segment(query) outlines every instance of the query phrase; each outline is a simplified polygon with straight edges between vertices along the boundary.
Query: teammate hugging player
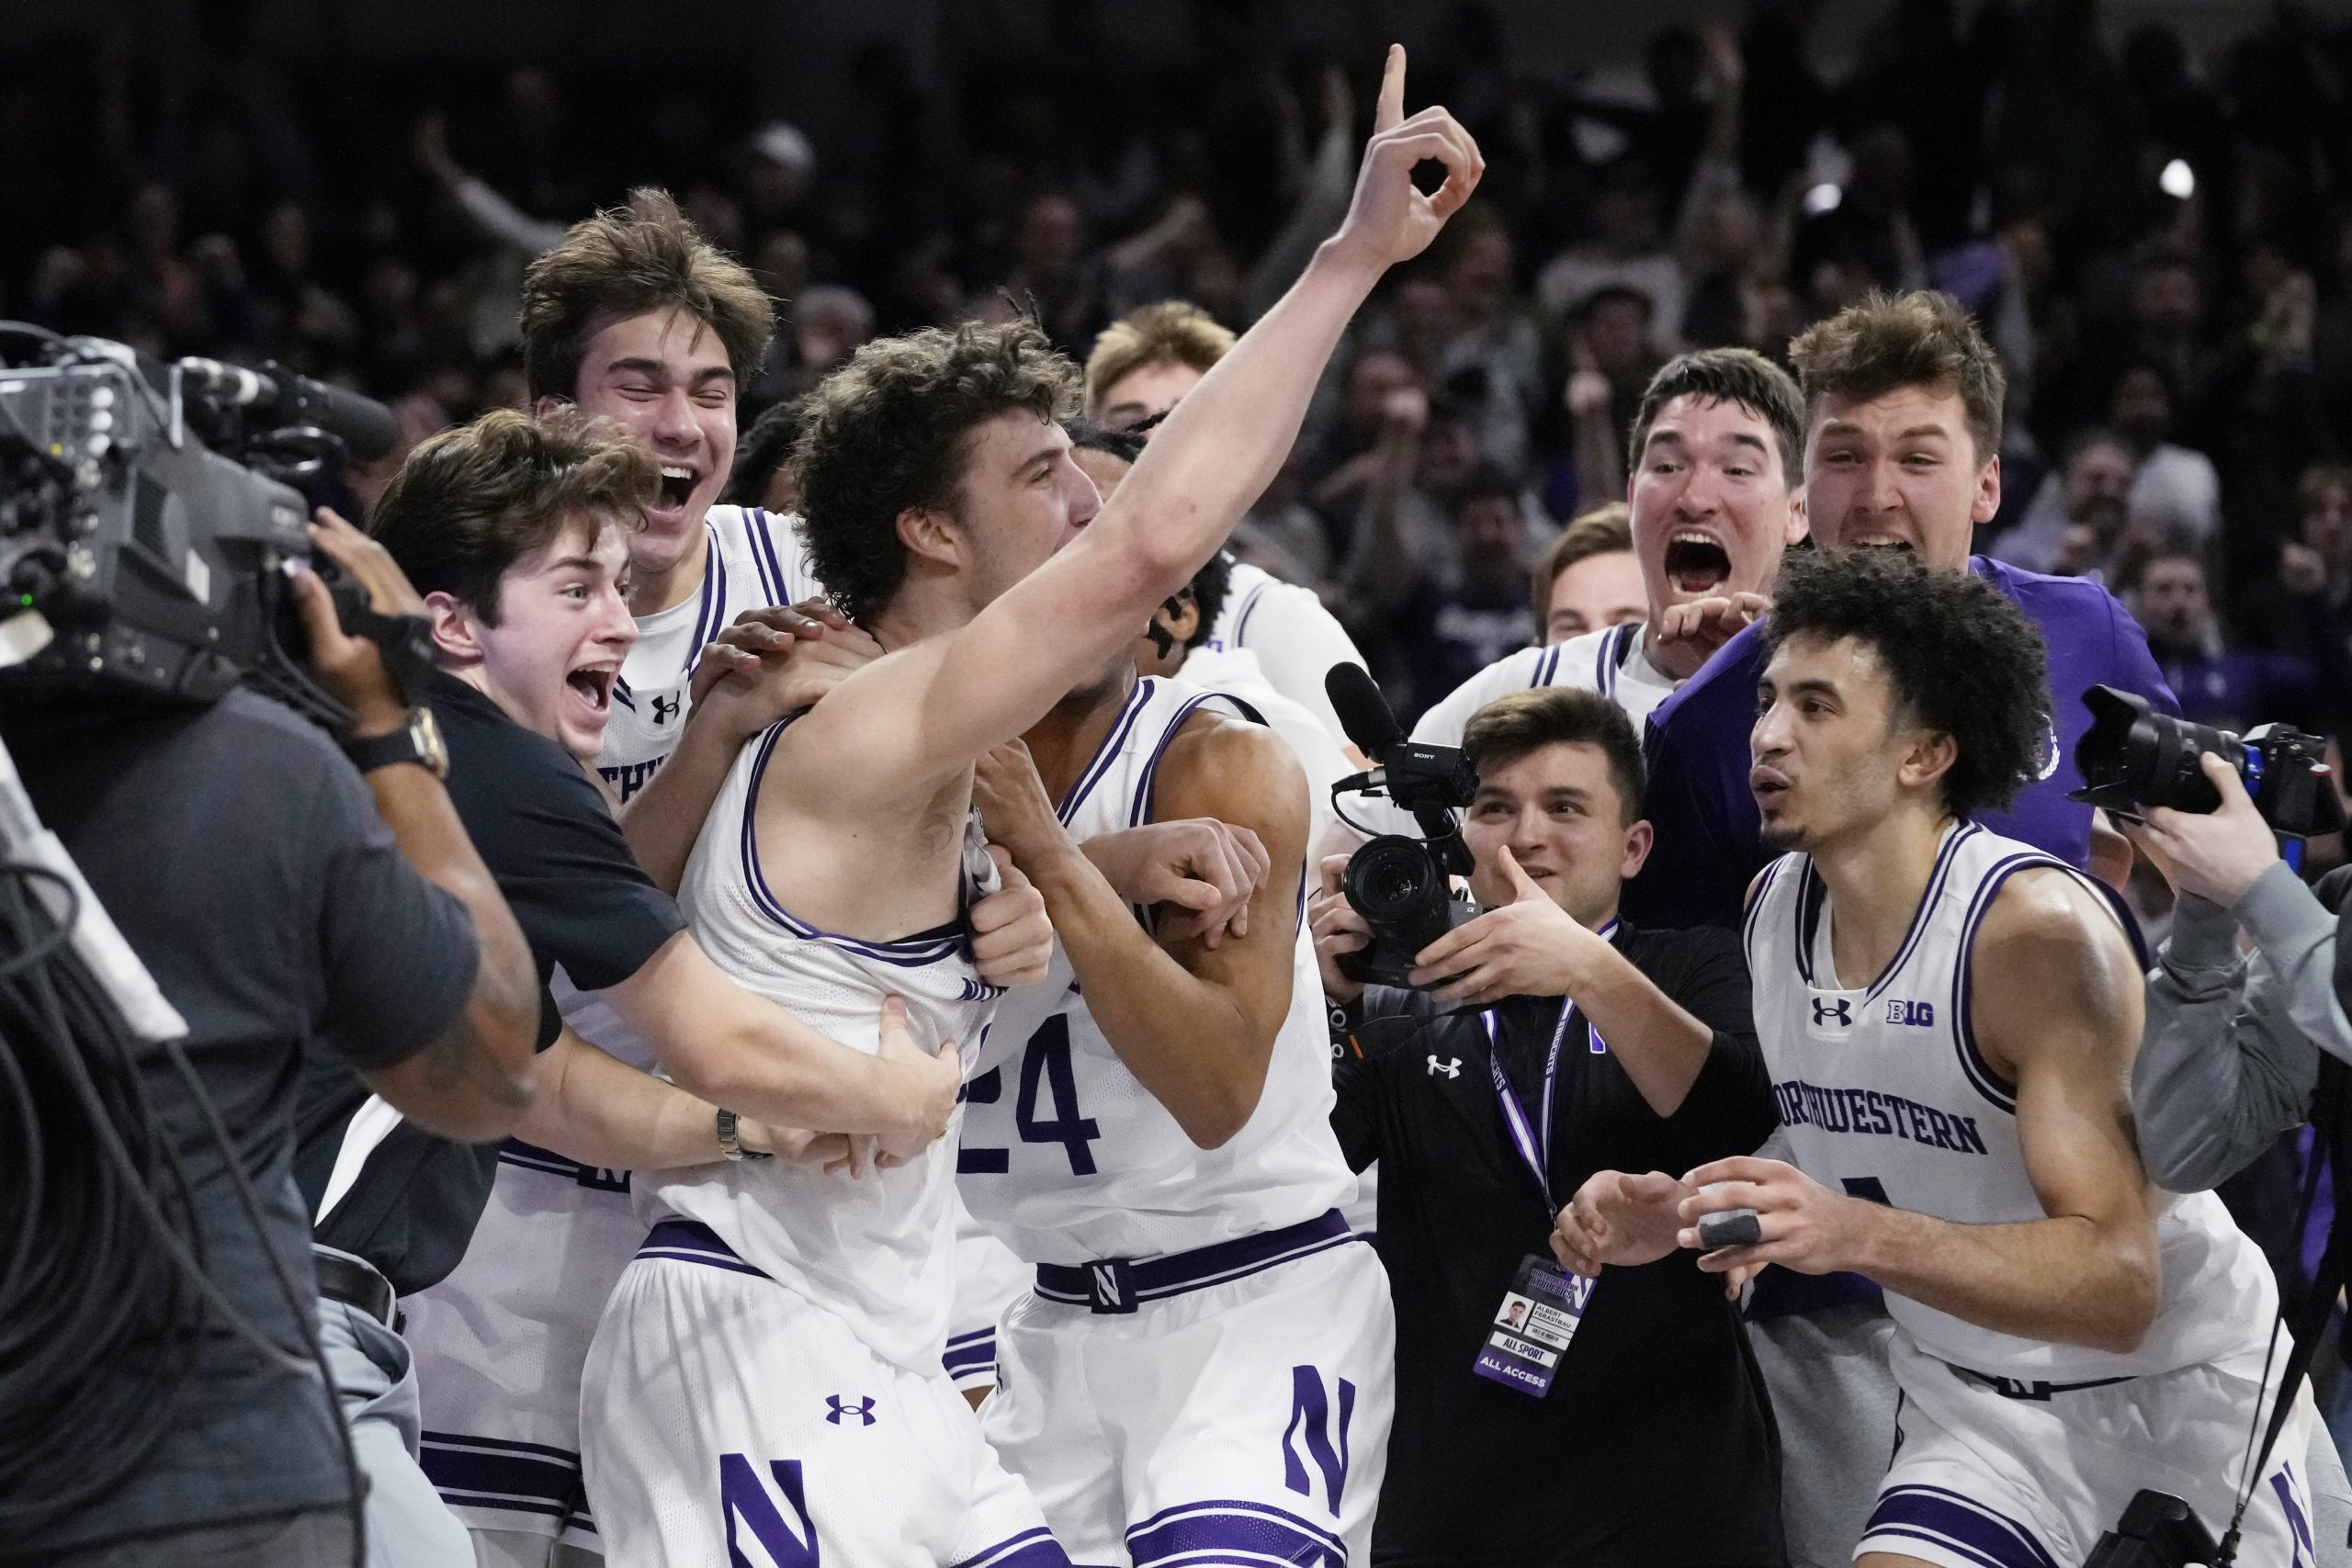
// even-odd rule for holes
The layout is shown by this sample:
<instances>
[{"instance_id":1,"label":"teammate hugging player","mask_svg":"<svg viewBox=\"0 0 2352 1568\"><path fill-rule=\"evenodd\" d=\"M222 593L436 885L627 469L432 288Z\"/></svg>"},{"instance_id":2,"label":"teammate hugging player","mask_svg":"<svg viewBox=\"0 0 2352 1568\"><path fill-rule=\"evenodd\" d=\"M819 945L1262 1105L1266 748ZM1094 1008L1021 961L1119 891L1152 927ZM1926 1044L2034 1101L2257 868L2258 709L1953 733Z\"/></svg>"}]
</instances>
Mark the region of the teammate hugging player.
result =
<instances>
[{"instance_id":1,"label":"teammate hugging player","mask_svg":"<svg viewBox=\"0 0 2352 1568\"><path fill-rule=\"evenodd\" d=\"M1559 1222L1562 1254L1586 1271L1697 1245L1701 1213L1748 1206L1761 1214L1762 1242L1702 1257L1711 1271L1774 1263L1807 1275L1853 1269L1883 1285L1893 1318L1899 1441L1859 1548L1863 1564L1977 1568L2079 1563L2143 1486L2185 1497L2217 1536L2231 1517L2249 1426L2264 1399L2265 1345L2277 1305L2268 1267L2210 1193L2177 1198L2151 1189L2135 1152L2125 1088L2143 1019L2140 965L2109 902L2079 871L1970 820L2006 803L2038 763L2050 715L2041 637L1993 585L1886 550L1850 550L1790 564L1772 614L1751 776L1768 844L1786 852L1758 877L1745 926L1758 1027L1795 1164L1743 1156L1643 1184L1649 1202L1570 1206ZM2245 1562L2308 1562L2308 1502L2295 1465L2278 1461L2246 1515ZM2277 1451L2303 1453L2307 1407Z\"/></svg>"},{"instance_id":2,"label":"teammate hugging player","mask_svg":"<svg viewBox=\"0 0 2352 1568\"><path fill-rule=\"evenodd\" d=\"M838 604L890 650L745 749L721 791L680 887L690 919L725 967L844 1039L872 1041L875 1002L887 992L906 996L921 1038L978 1053L995 997L971 972L961 914L972 884L971 765L1102 671L1218 545L1275 472L1340 333L1388 265L1421 251L1477 183L1476 147L1442 109L1402 117L1403 60L1395 51L1349 219L1295 285L1177 410L1109 507L1101 509L1057 423L1076 376L1030 324L933 332L868 344L812 395L798 457L810 558ZM777 1562L981 1565L1066 1562L1026 1490L1001 1469L940 1366L951 1291L954 1155L942 1145L859 1184L768 1161L661 1183L653 1197L666 1213L616 1287L590 1353L582 1404L587 1489L611 1552L625 1562L714 1562L755 1546ZM1424 159L1445 165L1445 185L1425 197L1409 176Z\"/></svg>"},{"instance_id":3,"label":"teammate hugging player","mask_svg":"<svg viewBox=\"0 0 2352 1568\"><path fill-rule=\"evenodd\" d=\"M1312 813L1301 765L1246 698L1174 678L1138 678L1132 643L1026 733L982 764L979 795L989 830L1045 894L1061 949L1046 982L1008 997L998 1018L997 1061L968 1086L959 1182L967 1206L1036 1269L1036 1289L1011 1306L997 1343L1000 1390L981 1409L989 1441L1035 1493L1061 1542L1081 1562L1233 1561L1236 1550L1297 1562L1367 1557L1392 1412L1394 1320L1384 1270L1340 1212L1356 1187L1329 1126L1332 1074L1313 942L1299 915ZM1080 841L1146 820L1209 816L1253 832L1272 863L1237 934L1212 947L1187 910L1165 906L1145 923L1080 851Z\"/></svg>"}]
</instances>

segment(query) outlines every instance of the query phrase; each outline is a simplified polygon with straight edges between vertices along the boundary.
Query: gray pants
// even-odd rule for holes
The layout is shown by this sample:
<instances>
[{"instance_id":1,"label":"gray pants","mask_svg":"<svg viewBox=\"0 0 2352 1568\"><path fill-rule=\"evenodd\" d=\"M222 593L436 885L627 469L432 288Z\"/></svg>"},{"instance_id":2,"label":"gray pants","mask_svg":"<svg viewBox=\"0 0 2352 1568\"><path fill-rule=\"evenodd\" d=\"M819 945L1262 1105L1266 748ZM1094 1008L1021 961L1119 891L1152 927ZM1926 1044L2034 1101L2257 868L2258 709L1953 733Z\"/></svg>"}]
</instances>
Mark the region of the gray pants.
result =
<instances>
[{"instance_id":1,"label":"gray pants","mask_svg":"<svg viewBox=\"0 0 2352 1568\"><path fill-rule=\"evenodd\" d=\"M34 1560L29 1568L342 1568L352 1562L354 1545L347 1510L339 1507L267 1516L258 1518L144 1536Z\"/></svg>"},{"instance_id":2,"label":"gray pants","mask_svg":"<svg viewBox=\"0 0 2352 1568\"><path fill-rule=\"evenodd\" d=\"M1872 1303L1751 1323L1751 1344L1772 1401L1783 1448L1783 1522L1791 1568L1849 1568L1894 1451L1897 1392L1886 1354L1894 1320ZM2346 1533L2352 1529L2352 1488L2324 1423L2313 1419L2303 1472L2313 1504L2313 1529L2318 1568L2352 1568Z\"/></svg>"},{"instance_id":3,"label":"gray pants","mask_svg":"<svg viewBox=\"0 0 2352 1568\"><path fill-rule=\"evenodd\" d=\"M399 1335L356 1308L322 1299L318 1314L321 1338L368 1488L365 1506L369 1568L473 1568L473 1552L468 1533L443 1503L417 1463L420 1418L417 1388L410 1350Z\"/></svg>"}]
</instances>

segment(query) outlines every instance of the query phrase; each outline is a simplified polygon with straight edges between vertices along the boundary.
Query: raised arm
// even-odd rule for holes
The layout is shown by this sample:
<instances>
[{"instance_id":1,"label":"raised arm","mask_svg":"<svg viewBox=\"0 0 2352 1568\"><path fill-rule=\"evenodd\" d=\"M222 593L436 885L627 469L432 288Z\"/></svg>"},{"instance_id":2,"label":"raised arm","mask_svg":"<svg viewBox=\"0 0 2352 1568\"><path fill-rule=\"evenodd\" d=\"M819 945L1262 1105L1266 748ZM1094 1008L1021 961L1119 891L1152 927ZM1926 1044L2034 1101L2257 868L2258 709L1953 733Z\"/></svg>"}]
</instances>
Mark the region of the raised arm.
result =
<instances>
[{"instance_id":1,"label":"raised arm","mask_svg":"<svg viewBox=\"0 0 2352 1568\"><path fill-rule=\"evenodd\" d=\"M1157 795L1161 812L1181 817L1211 816L1255 832L1272 865L1250 899L1246 928L1211 946L1184 908L1162 907L1154 933L1140 928L1126 904L1059 824L1023 749L1014 743L990 754L975 789L992 839L1003 844L1041 891L1091 1010L1121 1060L1201 1147L1216 1147L1240 1131L1256 1110L1277 1035L1290 1010L1299 893L1309 817L1303 774L1283 741L1263 728L1212 715L1193 719L1160 761Z\"/></svg>"},{"instance_id":2,"label":"raised arm","mask_svg":"<svg viewBox=\"0 0 2352 1568\"><path fill-rule=\"evenodd\" d=\"M1760 1211L1763 1244L1706 1254L1701 1268L1717 1271L1751 1262L1780 1262L1807 1274L1849 1270L1973 1325L2025 1337L2119 1351L2136 1348L2158 1311L2160 1276L2150 1188L2135 1150L2126 1087L2143 1015L2141 978L2121 932L2090 893L2064 872L2026 870L2003 888L1977 937L1970 1003L1987 1063L2017 1084L2016 1111L2026 1168L2046 1218L2003 1224L1962 1224L1831 1191L1790 1166L1755 1158L1718 1161L1689 1174L1691 1185L1724 1184L1685 1201L1686 1222L1707 1211L1748 1206Z\"/></svg>"},{"instance_id":3,"label":"raised arm","mask_svg":"<svg viewBox=\"0 0 2352 1568\"><path fill-rule=\"evenodd\" d=\"M954 633L917 644L859 672L859 747L867 778L931 780L1022 732L1129 643L1159 603L1189 581L1272 480L1296 437L1310 396L1343 330L1386 267L1420 253L1476 186L1483 164L1472 138L1442 108L1403 117L1404 53L1394 48L1351 205L1340 231L1322 244L1302 277L1176 407L1108 504L1074 540ZM1432 197L1415 189L1411 170L1427 160L1444 164L1446 181Z\"/></svg>"}]
</instances>

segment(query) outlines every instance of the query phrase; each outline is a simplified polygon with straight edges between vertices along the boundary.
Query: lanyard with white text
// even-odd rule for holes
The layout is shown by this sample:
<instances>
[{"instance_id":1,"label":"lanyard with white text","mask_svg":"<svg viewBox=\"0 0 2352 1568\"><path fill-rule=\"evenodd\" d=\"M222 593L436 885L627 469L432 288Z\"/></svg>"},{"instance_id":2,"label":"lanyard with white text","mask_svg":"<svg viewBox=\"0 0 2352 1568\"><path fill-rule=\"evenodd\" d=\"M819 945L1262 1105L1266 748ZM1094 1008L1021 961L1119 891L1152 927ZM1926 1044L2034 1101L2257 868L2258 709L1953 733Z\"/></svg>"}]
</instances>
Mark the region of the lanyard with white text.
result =
<instances>
[{"instance_id":1,"label":"lanyard with white text","mask_svg":"<svg viewBox=\"0 0 2352 1568\"><path fill-rule=\"evenodd\" d=\"M1555 1208L1549 1179L1549 1161L1556 1076L1564 1038L1577 1010L1573 1002L1564 998L1561 1013L1548 1047L1543 1082L1540 1141L1529 1125L1525 1113L1512 1089L1499 1050L1496 1010L1490 1008L1480 1014L1489 1040L1489 1065L1502 1113L1515 1146L1535 1176L1549 1206ZM1613 919L1596 933L1605 940L1612 939L1618 923Z\"/></svg>"}]
</instances>

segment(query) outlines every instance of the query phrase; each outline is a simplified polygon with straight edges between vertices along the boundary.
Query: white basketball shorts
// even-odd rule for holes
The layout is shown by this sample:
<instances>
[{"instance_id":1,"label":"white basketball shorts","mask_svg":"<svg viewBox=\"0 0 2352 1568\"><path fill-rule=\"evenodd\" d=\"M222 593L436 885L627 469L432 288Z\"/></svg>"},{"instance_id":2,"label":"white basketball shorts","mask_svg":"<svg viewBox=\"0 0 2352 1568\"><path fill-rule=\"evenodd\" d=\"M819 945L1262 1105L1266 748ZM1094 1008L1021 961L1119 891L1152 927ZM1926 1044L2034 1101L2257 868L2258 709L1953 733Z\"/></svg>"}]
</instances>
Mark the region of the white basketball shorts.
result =
<instances>
[{"instance_id":1,"label":"white basketball shorts","mask_svg":"<svg viewBox=\"0 0 2352 1568\"><path fill-rule=\"evenodd\" d=\"M953 1311L944 1359L945 1371L959 1391L987 1390L995 1383L999 1324L1007 1307L1028 1290L1032 1272L1011 1248L967 1214L960 1216L956 1250L956 1278Z\"/></svg>"},{"instance_id":2,"label":"white basketball shorts","mask_svg":"<svg viewBox=\"0 0 2352 1568\"><path fill-rule=\"evenodd\" d=\"M1057 1300L1081 1271L1042 1269L1039 1289L1012 1305L999 1337L999 1386L981 1407L981 1426L1007 1467L1027 1483L1057 1536L1080 1564L1300 1563L1333 1568L1367 1562L1393 1412L1395 1320L1385 1269L1335 1210L1320 1222L1129 1266L1094 1265L1084 1301Z\"/></svg>"},{"instance_id":3,"label":"white basketball shorts","mask_svg":"<svg viewBox=\"0 0 2352 1568\"><path fill-rule=\"evenodd\" d=\"M941 1369L917 1372L879 1359L842 1320L741 1261L703 1225L673 1219L658 1224L616 1288L593 1342L583 1378L582 1425L586 1488L610 1562L682 1568L815 1568L820 1562L873 1568L1069 1568L1036 1505L988 1449L974 1414Z\"/></svg>"},{"instance_id":4,"label":"white basketball shorts","mask_svg":"<svg viewBox=\"0 0 2352 1568\"><path fill-rule=\"evenodd\" d=\"M1901 1399L1896 1451L1855 1555L1879 1551L1905 1555L1944 1568L2076 1568L2143 1488L2169 1493L2188 1502L2217 1541L2228 1525L2257 1402L2268 1419L2259 1346L2219 1362L2097 1384L2018 1383L1963 1371L1923 1351L1898 1326L1890 1352ZM2245 1515L2239 1562L2307 1568L2314 1562L2309 1496L2301 1472L2313 1410L2302 1392ZM2273 1391L2286 1353L2283 1344L2269 1373Z\"/></svg>"}]
</instances>

